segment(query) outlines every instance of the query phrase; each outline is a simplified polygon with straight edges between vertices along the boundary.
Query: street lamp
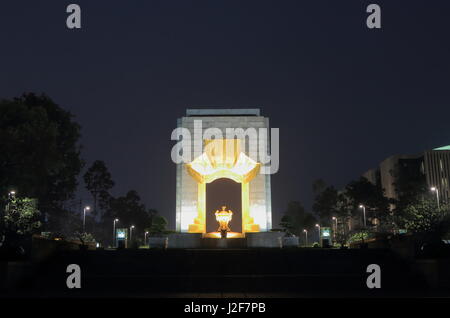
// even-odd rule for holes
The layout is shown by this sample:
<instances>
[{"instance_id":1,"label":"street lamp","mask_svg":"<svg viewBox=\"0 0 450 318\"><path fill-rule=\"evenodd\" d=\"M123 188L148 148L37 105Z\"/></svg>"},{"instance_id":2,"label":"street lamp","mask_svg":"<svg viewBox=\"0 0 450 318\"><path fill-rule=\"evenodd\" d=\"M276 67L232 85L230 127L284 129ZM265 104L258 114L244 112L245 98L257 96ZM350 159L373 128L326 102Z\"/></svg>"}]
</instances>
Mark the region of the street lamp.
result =
<instances>
[{"instance_id":1,"label":"street lamp","mask_svg":"<svg viewBox=\"0 0 450 318\"><path fill-rule=\"evenodd\" d=\"M14 199L15 193L17 193L13 190L12 190L8 192L8 199L7 203L6 208L5 210L1 209L0 216L0 228L3 228L5 220L5 217L6 213L10 214L10 207L12 199ZM4 239L2 238L4 237L0 236L0 240Z\"/></svg>"},{"instance_id":2,"label":"street lamp","mask_svg":"<svg viewBox=\"0 0 450 318\"><path fill-rule=\"evenodd\" d=\"M133 224L130 228L130 244L132 240L132 231L135 227Z\"/></svg>"},{"instance_id":3,"label":"street lamp","mask_svg":"<svg viewBox=\"0 0 450 318\"><path fill-rule=\"evenodd\" d=\"M364 228L366 227L366 219L365 206L361 204L360 203L359 208L362 208L363 212Z\"/></svg>"},{"instance_id":4,"label":"street lamp","mask_svg":"<svg viewBox=\"0 0 450 318\"><path fill-rule=\"evenodd\" d=\"M146 245L146 240L148 232L149 233L147 230L144 235L144 245Z\"/></svg>"},{"instance_id":5,"label":"street lamp","mask_svg":"<svg viewBox=\"0 0 450 318\"><path fill-rule=\"evenodd\" d=\"M305 239L306 237L305 243L306 241L305 246L309 245L308 244L308 232L305 228L303 231L305 234Z\"/></svg>"},{"instance_id":6,"label":"street lamp","mask_svg":"<svg viewBox=\"0 0 450 318\"><path fill-rule=\"evenodd\" d=\"M83 210L83 232L85 232L85 221L86 211L89 211L90 209L90 207L89 206L85 206Z\"/></svg>"},{"instance_id":7,"label":"street lamp","mask_svg":"<svg viewBox=\"0 0 450 318\"><path fill-rule=\"evenodd\" d=\"M116 218L116 219L113 220L113 246L116 247L116 235L115 231L117 230L115 230L116 222L117 222L120 220Z\"/></svg>"},{"instance_id":8,"label":"street lamp","mask_svg":"<svg viewBox=\"0 0 450 318\"><path fill-rule=\"evenodd\" d=\"M332 219L334 222L333 222L335 227L334 231L334 235L332 236L334 236L334 240L336 240L336 234L338 226L337 222L338 222L336 217L333 216Z\"/></svg>"},{"instance_id":9,"label":"street lamp","mask_svg":"<svg viewBox=\"0 0 450 318\"><path fill-rule=\"evenodd\" d=\"M321 234L320 236L320 228L321 228L319 224L317 224L314 226L318 228L318 239L320 245Z\"/></svg>"},{"instance_id":10,"label":"street lamp","mask_svg":"<svg viewBox=\"0 0 450 318\"><path fill-rule=\"evenodd\" d=\"M430 191L431 189L431 191L436 193L436 197L438 209L440 209L439 196L439 189L436 187L431 187Z\"/></svg>"}]
</instances>

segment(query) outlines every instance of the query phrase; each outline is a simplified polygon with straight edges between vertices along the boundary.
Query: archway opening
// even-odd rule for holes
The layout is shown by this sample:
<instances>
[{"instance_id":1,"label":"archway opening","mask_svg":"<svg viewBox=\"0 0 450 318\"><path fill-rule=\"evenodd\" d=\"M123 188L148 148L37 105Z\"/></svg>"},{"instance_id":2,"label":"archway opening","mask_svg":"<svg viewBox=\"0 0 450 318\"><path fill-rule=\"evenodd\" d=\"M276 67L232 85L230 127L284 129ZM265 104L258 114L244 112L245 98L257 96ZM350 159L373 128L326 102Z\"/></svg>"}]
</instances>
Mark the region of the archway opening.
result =
<instances>
[{"instance_id":1,"label":"archway opening","mask_svg":"<svg viewBox=\"0 0 450 318\"><path fill-rule=\"evenodd\" d=\"M232 219L229 224L232 232L242 233L242 185L228 178L219 178L212 182L206 184L206 233L217 232L218 226L218 222L216 221L215 212L221 209L222 206L226 206L227 210L231 210L233 212Z\"/></svg>"}]
</instances>

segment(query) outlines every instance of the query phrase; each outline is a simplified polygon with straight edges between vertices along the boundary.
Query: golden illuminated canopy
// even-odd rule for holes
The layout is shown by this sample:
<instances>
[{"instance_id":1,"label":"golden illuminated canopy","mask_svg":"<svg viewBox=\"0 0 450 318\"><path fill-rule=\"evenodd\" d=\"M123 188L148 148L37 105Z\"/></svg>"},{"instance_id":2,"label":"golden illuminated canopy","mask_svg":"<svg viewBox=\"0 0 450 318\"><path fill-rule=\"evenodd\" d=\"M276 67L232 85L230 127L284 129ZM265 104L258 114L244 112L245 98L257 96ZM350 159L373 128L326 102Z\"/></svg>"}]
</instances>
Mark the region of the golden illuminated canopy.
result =
<instances>
[{"instance_id":1,"label":"golden illuminated canopy","mask_svg":"<svg viewBox=\"0 0 450 318\"><path fill-rule=\"evenodd\" d=\"M186 164L187 172L198 182L197 216L192 224L189 223L188 232L193 233L206 233L206 184L220 178L229 178L241 184L242 212L242 229L243 233L234 233L241 236L248 232L260 232L260 226L254 223L254 218L250 216L249 209L249 183L259 172L261 165L240 151L240 139L215 139L213 140L205 140L205 149L204 153L196 158L191 163Z\"/></svg>"},{"instance_id":2,"label":"golden illuminated canopy","mask_svg":"<svg viewBox=\"0 0 450 318\"><path fill-rule=\"evenodd\" d=\"M239 183L246 183L253 179L258 173L261 165L240 151L240 139L217 139L215 140L205 140L205 152L187 165L187 169L190 175L196 179L200 183L208 183L220 178L229 178Z\"/></svg>"}]
</instances>

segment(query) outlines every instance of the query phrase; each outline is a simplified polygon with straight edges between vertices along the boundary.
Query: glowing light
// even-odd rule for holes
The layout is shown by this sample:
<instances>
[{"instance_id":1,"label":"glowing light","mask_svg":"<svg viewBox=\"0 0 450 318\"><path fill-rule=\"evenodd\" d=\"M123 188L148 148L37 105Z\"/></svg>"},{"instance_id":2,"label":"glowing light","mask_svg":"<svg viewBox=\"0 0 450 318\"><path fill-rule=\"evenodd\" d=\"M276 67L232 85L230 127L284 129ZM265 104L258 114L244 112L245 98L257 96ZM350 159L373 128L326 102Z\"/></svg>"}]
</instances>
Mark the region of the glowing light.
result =
<instances>
[{"instance_id":1,"label":"glowing light","mask_svg":"<svg viewBox=\"0 0 450 318\"><path fill-rule=\"evenodd\" d=\"M205 140L205 152L186 165L187 172L197 181L198 185L197 206L192 205L188 211L183 211L183 216L181 220L181 226L182 230L187 228L189 233L206 233L206 184L220 178L229 178L236 182L241 183L242 215L242 232L260 232L260 225L254 223L254 218L250 215L249 182L259 174L261 164L252 159L240 151L240 139L216 139L212 140ZM257 213L257 218L263 218L265 213Z\"/></svg>"},{"instance_id":2,"label":"glowing light","mask_svg":"<svg viewBox=\"0 0 450 318\"><path fill-rule=\"evenodd\" d=\"M220 139L215 140L206 140L205 152L187 165L188 173L200 183L208 183L223 177L229 178L239 183L248 182L256 176L260 168L260 164L255 161L240 151L240 140Z\"/></svg>"},{"instance_id":3,"label":"glowing light","mask_svg":"<svg viewBox=\"0 0 450 318\"><path fill-rule=\"evenodd\" d=\"M221 238L221 234L218 232L208 232L210 233L205 233L203 237L208 238ZM227 234L227 238L242 238L243 236L243 234L242 233L232 232L228 232Z\"/></svg>"},{"instance_id":4,"label":"glowing light","mask_svg":"<svg viewBox=\"0 0 450 318\"><path fill-rule=\"evenodd\" d=\"M446 145L448 146L438 147L440 148L434 148L433 150L443 151L447 151L450 150L450 145Z\"/></svg>"},{"instance_id":5,"label":"glowing light","mask_svg":"<svg viewBox=\"0 0 450 318\"><path fill-rule=\"evenodd\" d=\"M250 206L248 218L246 224L246 232L256 232L263 231L267 230L266 206L256 203L254 203L250 205Z\"/></svg>"},{"instance_id":6,"label":"glowing light","mask_svg":"<svg viewBox=\"0 0 450 318\"><path fill-rule=\"evenodd\" d=\"M224 211L218 211L214 214L216 215L216 220L219 222L224 222L228 223L232 218L232 212Z\"/></svg>"},{"instance_id":7,"label":"glowing light","mask_svg":"<svg viewBox=\"0 0 450 318\"><path fill-rule=\"evenodd\" d=\"M219 227L218 231L223 231L223 230L228 232L232 230L229 227L229 222L231 221L233 212L231 210L227 211L226 208L226 206L223 206L221 211L218 211L218 209L215 213L216 219L219 223Z\"/></svg>"}]
</instances>

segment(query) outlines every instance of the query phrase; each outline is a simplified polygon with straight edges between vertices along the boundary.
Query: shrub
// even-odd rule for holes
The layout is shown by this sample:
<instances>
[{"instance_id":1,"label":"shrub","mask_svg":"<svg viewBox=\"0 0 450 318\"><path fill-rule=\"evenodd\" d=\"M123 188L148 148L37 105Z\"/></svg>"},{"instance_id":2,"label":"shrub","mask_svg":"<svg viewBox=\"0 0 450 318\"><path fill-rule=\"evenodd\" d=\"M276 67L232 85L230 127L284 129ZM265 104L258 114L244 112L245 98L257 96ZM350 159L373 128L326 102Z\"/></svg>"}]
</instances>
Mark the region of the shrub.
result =
<instances>
[{"instance_id":1,"label":"shrub","mask_svg":"<svg viewBox=\"0 0 450 318\"><path fill-rule=\"evenodd\" d=\"M167 227L168 221L164 217L159 215L155 215L153 218L151 227L148 230L150 236L160 236L166 234L167 234L166 225Z\"/></svg>"}]
</instances>

